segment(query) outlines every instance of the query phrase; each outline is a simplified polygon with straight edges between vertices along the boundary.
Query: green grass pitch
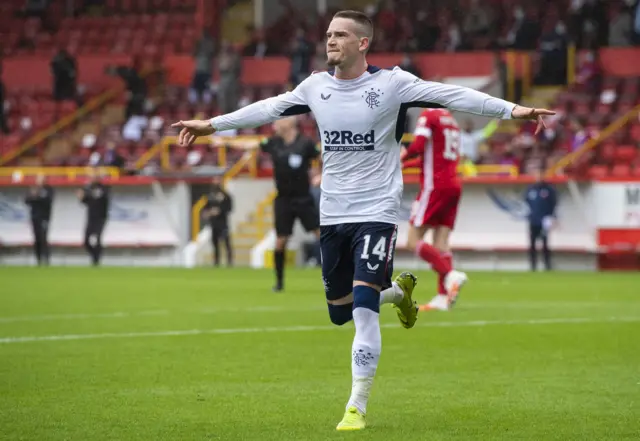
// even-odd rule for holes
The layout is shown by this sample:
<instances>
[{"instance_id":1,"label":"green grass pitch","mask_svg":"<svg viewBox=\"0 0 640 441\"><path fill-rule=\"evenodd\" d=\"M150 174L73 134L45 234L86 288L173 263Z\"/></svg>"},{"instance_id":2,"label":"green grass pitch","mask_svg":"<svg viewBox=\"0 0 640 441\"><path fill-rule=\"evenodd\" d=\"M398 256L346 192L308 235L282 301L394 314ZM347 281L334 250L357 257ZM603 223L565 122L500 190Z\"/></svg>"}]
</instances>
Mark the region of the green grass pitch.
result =
<instances>
[{"instance_id":1,"label":"green grass pitch","mask_svg":"<svg viewBox=\"0 0 640 441\"><path fill-rule=\"evenodd\" d=\"M368 429L359 433L336 433L350 390L350 352L353 324L338 328L329 322L318 270L292 270L287 273L287 293L271 294L272 276L270 271L197 269L47 268L0 268L0 440L80 440L84 441L203 440L387 440L640 440L640 274L554 273L547 274L473 273L456 309L449 313L422 313L414 330L400 329L392 307L382 307L383 351L368 410ZM435 277L423 271L416 291L418 299L425 302L433 294Z\"/></svg>"}]
</instances>

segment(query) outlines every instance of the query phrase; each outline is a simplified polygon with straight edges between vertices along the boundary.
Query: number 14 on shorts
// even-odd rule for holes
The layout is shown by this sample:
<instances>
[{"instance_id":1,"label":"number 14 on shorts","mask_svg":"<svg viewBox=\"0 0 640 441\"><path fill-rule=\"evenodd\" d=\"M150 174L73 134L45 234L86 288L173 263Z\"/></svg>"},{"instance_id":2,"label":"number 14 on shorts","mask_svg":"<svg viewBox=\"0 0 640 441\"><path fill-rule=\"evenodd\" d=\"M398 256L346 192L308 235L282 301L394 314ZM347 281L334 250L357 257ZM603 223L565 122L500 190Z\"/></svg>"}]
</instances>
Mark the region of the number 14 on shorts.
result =
<instances>
[{"instance_id":1,"label":"number 14 on shorts","mask_svg":"<svg viewBox=\"0 0 640 441\"><path fill-rule=\"evenodd\" d=\"M378 241L371 252L375 256L377 256L380 261L384 261L386 257L386 250L387 248L386 239L383 235ZM371 241L371 234L363 235L364 244L362 253L360 257L364 260L369 260L370 258L369 249Z\"/></svg>"}]
</instances>

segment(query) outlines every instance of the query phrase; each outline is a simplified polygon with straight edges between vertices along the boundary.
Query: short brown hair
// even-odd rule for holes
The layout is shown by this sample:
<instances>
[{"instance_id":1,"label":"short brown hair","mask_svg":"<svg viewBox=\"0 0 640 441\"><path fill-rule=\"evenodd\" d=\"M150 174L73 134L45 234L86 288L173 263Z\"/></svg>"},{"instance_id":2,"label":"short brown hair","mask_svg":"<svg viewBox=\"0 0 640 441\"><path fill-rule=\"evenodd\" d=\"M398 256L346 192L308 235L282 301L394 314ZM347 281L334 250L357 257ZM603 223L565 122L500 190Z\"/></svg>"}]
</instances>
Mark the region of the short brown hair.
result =
<instances>
[{"instance_id":1,"label":"short brown hair","mask_svg":"<svg viewBox=\"0 0 640 441\"><path fill-rule=\"evenodd\" d=\"M373 23L367 15L362 12L353 10L343 10L336 13L333 18L343 18L350 19L354 21L363 27L365 31L365 36L369 38L370 42L369 43L370 47L373 40L373 30L374 28Z\"/></svg>"}]
</instances>

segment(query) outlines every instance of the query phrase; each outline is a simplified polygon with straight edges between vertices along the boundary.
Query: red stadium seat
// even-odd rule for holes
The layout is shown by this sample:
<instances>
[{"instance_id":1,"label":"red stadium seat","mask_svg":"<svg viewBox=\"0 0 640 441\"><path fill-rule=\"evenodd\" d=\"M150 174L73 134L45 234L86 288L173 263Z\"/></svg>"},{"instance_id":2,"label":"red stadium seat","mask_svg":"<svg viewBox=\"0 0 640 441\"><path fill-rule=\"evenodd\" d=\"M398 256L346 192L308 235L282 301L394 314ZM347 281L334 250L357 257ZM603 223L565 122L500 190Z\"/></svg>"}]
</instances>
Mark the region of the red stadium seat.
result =
<instances>
[{"instance_id":1,"label":"red stadium seat","mask_svg":"<svg viewBox=\"0 0 640 441\"><path fill-rule=\"evenodd\" d=\"M627 177L631 175L631 166L628 164L615 164L611 171L611 175L614 177Z\"/></svg>"},{"instance_id":2,"label":"red stadium seat","mask_svg":"<svg viewBox=\"0 0 640 441\"><path fill-rule=\"evenodd\" d=\"M615 143L609 141L599 146L599 152L598 159L604 163L608 163L612 162L615 156L616 151L616 147Z\"/></svg>"},{"instance_id":3,"label":"red stadium seat","mask_svg":"<svg viewBox=\"0 0 640 441\"><path fill-rule=\"evenodd\" d=\"M622 145L618 146L615 152L615 161L619 163L624 163L628 164L632 163L635 159L638 153L638 148L632 145Z\"/></svg>"},{"instance_id":4,"label":"red stadium seat","mask_svg":"<svg viewBox=\"0 0 640 441\"><path fill-rule=\"evenodd\" d=\"M608 167L603 165L595 165L589 168L588 174L589 178L594 179L602 178L607 176L608 174Z\"/></svg>"}]
</instances>

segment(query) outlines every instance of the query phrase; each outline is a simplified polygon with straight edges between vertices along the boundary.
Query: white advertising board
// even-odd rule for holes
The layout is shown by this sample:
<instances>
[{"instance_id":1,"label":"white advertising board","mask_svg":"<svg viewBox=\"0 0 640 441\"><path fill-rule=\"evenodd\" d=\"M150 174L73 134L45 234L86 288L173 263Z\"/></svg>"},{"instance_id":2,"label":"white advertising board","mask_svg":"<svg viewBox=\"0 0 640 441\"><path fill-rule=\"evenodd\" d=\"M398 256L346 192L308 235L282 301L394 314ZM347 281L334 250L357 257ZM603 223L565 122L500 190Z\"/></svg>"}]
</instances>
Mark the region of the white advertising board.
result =
<instances>
[{"instance_id":1,"label":"white advertising board","mask_svg":"<svg viewBox=\"0 0 640 441\"><path fill-rule=\"evenodd\" d=\"M597 209L596 219L597 227L601 229L636 229L640 228L640 183L636 182L604 182L593 185L596 199Z\"/></svg>"},{"instance_id":2,"label":"white advertising board","mask_svg":"<svg viewBox=\"0 0 640 441\"><path fill-rule=\"evenodd\" d=\"M103 241L106 246L179 246L185 242L188 236L188 220L189 212L188 189L180 188L180 184L164 185L160 197L151 185L137 186L115 186L111 188L111 197L108 220L103 235ZM76 198L77 187L56 187L49 231L49 240L52 245L76 246L82 244L87 213L85 206ZM28 206L23 202L28 188L18 187L0 187L0 243L8 246L29 244L33 240Z\"/></svg>"}]
</instances>

